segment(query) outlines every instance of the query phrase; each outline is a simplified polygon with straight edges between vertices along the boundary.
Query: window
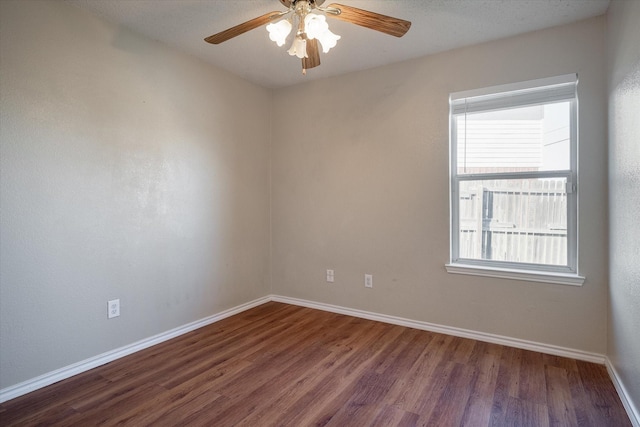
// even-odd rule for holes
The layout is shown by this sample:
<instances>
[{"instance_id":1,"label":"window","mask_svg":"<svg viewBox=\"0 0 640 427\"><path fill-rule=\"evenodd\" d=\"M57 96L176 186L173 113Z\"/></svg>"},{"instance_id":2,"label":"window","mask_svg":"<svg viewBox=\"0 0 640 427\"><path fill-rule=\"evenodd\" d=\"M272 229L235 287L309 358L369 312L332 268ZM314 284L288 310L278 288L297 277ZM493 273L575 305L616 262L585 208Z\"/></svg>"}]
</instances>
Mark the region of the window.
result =
<instances>
[{"instance_id":1,"label":"window","mask_svg":"<svg viewBox=\"0 0 640 427\"><path fill-rule=\"evenodd\" d=\"M568 284L581 284L585 280L577 274L577 79L575 74L563 76L452 94L450 100L451 260L447 267L448 272Z\"/></svg>"}]
</instances>

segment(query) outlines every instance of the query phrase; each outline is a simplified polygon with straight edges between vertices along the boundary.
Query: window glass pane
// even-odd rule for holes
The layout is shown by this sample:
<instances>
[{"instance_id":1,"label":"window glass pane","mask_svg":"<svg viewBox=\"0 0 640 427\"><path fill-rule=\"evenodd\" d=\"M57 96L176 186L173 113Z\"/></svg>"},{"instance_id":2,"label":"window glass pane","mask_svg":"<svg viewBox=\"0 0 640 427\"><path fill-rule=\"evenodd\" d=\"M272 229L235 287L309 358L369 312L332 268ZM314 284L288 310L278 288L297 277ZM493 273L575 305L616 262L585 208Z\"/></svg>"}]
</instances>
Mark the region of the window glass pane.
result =
<instances>
[{"instance_id":1,"label":"window glass pane","mask_svg":"<svg viewBox=\"0 0 640 427\"><path fill-rule=\"evenodd\" d=\"M489 260L566 266L568 262L567 255L567 209L566 178L548 178L544 179L514 179L461 181L459 191L459 257L466 259Z\"/></svg>"},{"instance_id":2,"label":"window glass pane","mask_svg":"<svg viewBox=\"0 0 640 427\"><path fill-rule=\"evenodd\" d=\"M533 171L570 170L570 101L551 104L531 106L486 112L464 114L456 116L457 148L457 174L466 174Z\"/></svg>"}]
</instances>

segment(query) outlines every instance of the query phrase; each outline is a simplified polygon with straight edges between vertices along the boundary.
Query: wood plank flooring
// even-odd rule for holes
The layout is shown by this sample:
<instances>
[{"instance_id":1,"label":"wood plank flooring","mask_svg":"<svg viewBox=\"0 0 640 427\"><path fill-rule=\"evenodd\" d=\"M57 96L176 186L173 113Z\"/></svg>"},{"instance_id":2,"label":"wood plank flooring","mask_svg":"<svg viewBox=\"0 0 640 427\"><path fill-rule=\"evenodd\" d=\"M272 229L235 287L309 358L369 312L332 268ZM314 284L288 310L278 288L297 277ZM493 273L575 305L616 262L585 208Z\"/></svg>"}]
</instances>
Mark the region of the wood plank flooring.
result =
<instances>
[{"instance_id":1,"label":"wood plank flooring","mask_svg":"<svg viewBox=\"0 0 640 427\"><path fill-rule=\"evenodd\" d=\"M67 426L119 425L144 426L307 426L311 425L336 426L631 426L630 422L604 366L553 356L279 303L271 302L0 405L0 426L56 425Z\"/></svg>"}]
</instances>

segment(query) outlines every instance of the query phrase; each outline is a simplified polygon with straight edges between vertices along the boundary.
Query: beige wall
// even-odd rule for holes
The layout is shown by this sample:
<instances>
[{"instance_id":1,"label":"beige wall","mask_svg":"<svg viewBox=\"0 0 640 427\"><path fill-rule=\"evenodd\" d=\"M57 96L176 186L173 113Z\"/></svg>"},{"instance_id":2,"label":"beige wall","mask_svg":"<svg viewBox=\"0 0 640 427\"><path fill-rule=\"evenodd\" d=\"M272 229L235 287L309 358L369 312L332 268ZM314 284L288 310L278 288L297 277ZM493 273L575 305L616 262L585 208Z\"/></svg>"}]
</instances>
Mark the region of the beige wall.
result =
<instances>
[{"instance_id":1,"label":"beige wall","mask_svg":"<svg viewBox=\"0 0 640 427\"><path fill-rule=\"evenodd\" d=\"M640 26L640 2L616 0L611 3L607 22L609 78L609 134L610 248L610 299L608 345L608 355L634 407L636 419L640 420L640 215Z\"/></svg>"},{"instance_id":2,"label":"beige wall","mask_svg":"<svg viewBox=\"0 0 640 427\"><path fill-rule=\"evenodd\" d=\"M606 86L604 59L604 17L452 51L381 68L284 89L274 94L272 166L272 277L274 293L304 299L603 354L606 349L607 293L607 215ZM578 287L447 274L444 267L449 254L448 159L448 95L452 92L577 72L579 76L580 134L579 270L587 279L583 287ZM364 288L363 274L374 274L374 289ZM335 269L335 284L325 283L325 269Z\"/></svg>"},{"instance_id":3,"label":"beige wall","mask_svg":"<svg viewBox=\"0 0 640 427\"><path fill-rule=\"evenodd\" d=\"M0 1L0 165L1 169L0 310L0 389L202 318L269 294L269 141L271 93L187 56L101 20L59 1ZM106 302L120 297L122 316L107 321Z\"/></svg>"}]
</instances>

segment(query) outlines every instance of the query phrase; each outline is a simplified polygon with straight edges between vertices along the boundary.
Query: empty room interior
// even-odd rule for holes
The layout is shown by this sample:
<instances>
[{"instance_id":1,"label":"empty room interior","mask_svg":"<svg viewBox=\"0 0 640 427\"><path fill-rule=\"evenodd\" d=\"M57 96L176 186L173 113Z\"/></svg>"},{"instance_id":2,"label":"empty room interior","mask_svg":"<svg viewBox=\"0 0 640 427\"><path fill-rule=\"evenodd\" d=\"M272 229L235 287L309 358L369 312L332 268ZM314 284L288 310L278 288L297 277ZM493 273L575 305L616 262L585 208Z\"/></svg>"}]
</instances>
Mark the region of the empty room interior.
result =
<instances>
[{"instance_id":1,"label":"empty room interior","mask_svg":"<svg viewBox=\"0 0 640 427\"><path fill-rule=\"evenodd\" d=\"M468 425L541 425L640 426L640 0L470 0L386 1L343 0L339 6L313 0L206 1L202 0L1 0L0 5L0 425ZM286 27L287 45L275 44L275 21ZM222 31L244 22L256 23L232 33Z\"/></svg>"}]
</instances>

